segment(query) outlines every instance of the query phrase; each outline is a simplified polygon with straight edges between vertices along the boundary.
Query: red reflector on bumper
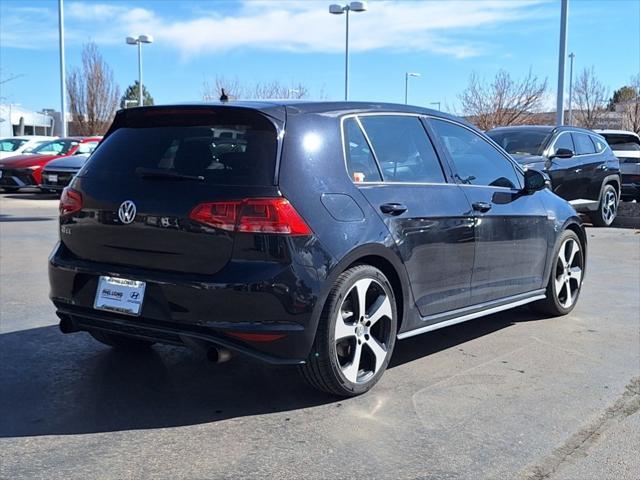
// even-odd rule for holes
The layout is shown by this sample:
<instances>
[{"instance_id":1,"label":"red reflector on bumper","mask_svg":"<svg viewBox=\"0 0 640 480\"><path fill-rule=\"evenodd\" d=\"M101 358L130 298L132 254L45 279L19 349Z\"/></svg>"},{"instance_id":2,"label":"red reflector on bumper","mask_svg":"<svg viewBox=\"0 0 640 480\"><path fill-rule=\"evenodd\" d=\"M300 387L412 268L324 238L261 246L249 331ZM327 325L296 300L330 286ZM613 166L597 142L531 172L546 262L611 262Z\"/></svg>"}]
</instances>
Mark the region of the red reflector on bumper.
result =
<instances>
[{"instance_id":1,"label":"red reflector on bumper","mask_svg":"<svg viewBox=\"0 0 640 480\"><path fill-rule=\"evenodd\" d=\"M227 335L231 337L237 338L241 340L253 342L269 342L277 340L282 338L286 336L286 334L255 333L237 332L227 332Z\"/></svg>"}]
</instances>

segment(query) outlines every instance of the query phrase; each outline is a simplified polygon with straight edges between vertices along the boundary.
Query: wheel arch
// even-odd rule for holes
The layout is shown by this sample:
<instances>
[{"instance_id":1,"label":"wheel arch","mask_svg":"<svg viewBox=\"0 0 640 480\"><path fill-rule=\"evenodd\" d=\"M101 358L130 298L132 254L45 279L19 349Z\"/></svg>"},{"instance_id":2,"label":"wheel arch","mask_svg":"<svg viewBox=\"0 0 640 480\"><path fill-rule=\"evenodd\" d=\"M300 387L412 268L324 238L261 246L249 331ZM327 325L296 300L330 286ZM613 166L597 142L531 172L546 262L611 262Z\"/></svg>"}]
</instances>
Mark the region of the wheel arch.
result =
<instances>
[{"instance_id":1,"label":"wheel arch","mask_svg":"<svg viewBox=\"0 0 640 480\"><path fill-rule=\"evenodd\" d=\"M582 249L584 266L583 271L583 279L586 274L587 270L586 266L587 264L587 238L586 233L582 224L578 219L569 219L565 224L561 230L561 232L566 230L570 230L574 232L577 236L581 244ZM559 241L560 236L558 236ZM554 249L555 252L555 246Z\"/></svg>"},{"instance_id":2,"label":"wheel arch","mask_svg":"<svg viewBox=\"0 0 640 480\"><path fill-rule=\"evenodd\" d=\"M621 180L619 174L614 175L610 175L604 178L601 185L600 192L598 199L598 203L602 200L602 195L606 186L611 184L616 191L619 202L621 195Z\"/></svg>"},{"instance_id":3,"label":"wheel arch","mask_svg":"<svg viewBox=\"0 0 640 480\"><path fill-rule=\"evenodd\" d=\"M409 282L404 265L398 255L390 248L381 244L365 244L353 249L332 267L325 280L325 285L314 310L314 319L319 319L329 294L339 275L355 265L364 264L372 265L382 271L391 284L396 300L396 305L398 312L398 331L405 322L412 300Z\"/></svg>"}]
</instances>

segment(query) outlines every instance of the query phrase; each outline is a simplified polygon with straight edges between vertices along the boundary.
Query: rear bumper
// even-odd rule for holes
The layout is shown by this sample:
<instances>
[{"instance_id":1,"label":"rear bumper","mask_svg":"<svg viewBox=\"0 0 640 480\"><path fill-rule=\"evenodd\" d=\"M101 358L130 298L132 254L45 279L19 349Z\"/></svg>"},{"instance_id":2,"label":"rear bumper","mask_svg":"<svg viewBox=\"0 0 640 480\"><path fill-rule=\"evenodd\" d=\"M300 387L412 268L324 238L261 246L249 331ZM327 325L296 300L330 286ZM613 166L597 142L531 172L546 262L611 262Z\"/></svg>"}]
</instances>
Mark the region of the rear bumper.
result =
<instances>
[{"instance_id":1,"label":"rear bumper","mask_svg":"<svg viewBox=\"0 0 640 480\"><path fill-rule=\"evenodd\" d=\"M275 364L300 364L307 358L313 342L317 325L313 312L320 286L314 270L294 263L262 266L254 271L245 267L243 283L238 283L237 265L233 273L227 267L213 276L192 275L135 270L127 267L101 264L71 258L65 248L58 243L49 259L50 296L56 307L58 316L70 322L78 330L101 330L154 340L161 343L184 344L184 337L210 342ZM147 282L141 316L131 316L92 308L100 275L114 276ZM267 341L244 341L232 336L236 333L274 334L278 338Z\"/></svg>"},{"instance_id":2,"label":"rear bumper","mask_svg":"<svg viewBox=\"0 0 640 480\"><path fill-rule=\"evenodd\" d=\"M640 198L640 175L623 175L622 177L621 196L624 197L636 198Z\"/></svg>"}]
</instances>

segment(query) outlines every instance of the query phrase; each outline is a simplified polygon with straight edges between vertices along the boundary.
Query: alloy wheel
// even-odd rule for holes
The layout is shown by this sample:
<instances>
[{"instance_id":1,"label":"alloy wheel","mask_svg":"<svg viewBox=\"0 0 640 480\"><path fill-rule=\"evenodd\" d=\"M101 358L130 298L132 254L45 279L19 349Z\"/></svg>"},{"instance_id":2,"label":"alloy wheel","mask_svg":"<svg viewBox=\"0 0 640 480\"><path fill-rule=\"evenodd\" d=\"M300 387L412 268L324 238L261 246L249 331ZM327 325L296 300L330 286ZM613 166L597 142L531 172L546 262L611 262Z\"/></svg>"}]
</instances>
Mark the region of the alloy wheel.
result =
<instances>
[{"instance_id":1,"label":"alloy wheel","mask_svg":"<svg viewBox=\"0 0 640 480\"><path fill-rule=\"evenodd\" d=\"M555 270L555 293L560 304L565 309L571 307L575 301L580 290L583 272L583 257L580 245L575 239L569 238L563 242L558 254Z\"/></svg>"},{"instance_id":2,"label":"alloy wheel","mask_svg":"<svg viewBox=\"0 0 640 480\"><path fill-rule=\"evenodd\" d=\"M615 191L611 189L608 189L605 194L602 205L602 217L605 222L608 225L612 223L616 215L617 211L617 197Z\"/></svg>"},{"instance_id":3,"label":"alloy wheel","mask_svg":"<svg viewBox=\"0 0 640 480\"><path fill-rule=\"evenodd\" d=\"M393 313L390 299L383 287L378 281L371 278L364 278L355 282L345 297L338 311L334 333L335 347L338 363L343 375L348 381L359 384L367 382L381 369L389 352L389 345L391 337L391 320Z\"/></svg>"}]
</instances>

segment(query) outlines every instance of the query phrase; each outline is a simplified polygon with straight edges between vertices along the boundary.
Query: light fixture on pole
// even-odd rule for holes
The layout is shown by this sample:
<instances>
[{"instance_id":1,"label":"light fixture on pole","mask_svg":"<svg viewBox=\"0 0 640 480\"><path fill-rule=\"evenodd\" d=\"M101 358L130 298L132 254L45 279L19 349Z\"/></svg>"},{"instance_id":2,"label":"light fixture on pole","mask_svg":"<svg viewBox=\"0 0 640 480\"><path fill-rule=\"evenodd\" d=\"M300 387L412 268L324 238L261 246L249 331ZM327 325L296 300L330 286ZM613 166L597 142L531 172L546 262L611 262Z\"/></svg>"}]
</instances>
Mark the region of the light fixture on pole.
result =
<instances>
[{"instance_id":1,"label":"light fixture on pole","mask_svg":"<svg viewBox=\"0 0 640 480\"><path fill-rule=\"evenodd\" d=\"M412 72L406 72L405 75L405 94L404 103L407 104L408 102L408 81L409 77L420 77L421 75L420 73Z\"/></svg>"},{"instance_id":2,"label":"light fixture on pole","mask_svg":"<svg viewBox=\"0 0 640 480\"><path fill-rule=\"evenodd\" d=\"M439 101L435 102L430 102L430 105L437 105L438 112L439 111L441 111L441 102Z\"/></svg>"},{"instance_id":3,"label":"light fixture on pole","mask_svg":"<svg viewBox=\"0 0 640 480\"><path fill-rule=\"evenodd\" d=\"M143 91L142 68L142 44L144 43L149 44L153 42L153 37L149 35L140 35L137 37L126 37L126 43L130 45L138 45L138 55L139 91L138 106L143 106Z\"/></svg>"},{"instance_id":4,"label":"light fixture on pole","mask_svg":"<svg viewBox=\"0 0 640 480\"><path fill-rule=\"evenodd\" d=\"M569 90L568 121L567 121L568 125L572 125L572 93L573 71L573 64L575 56L573 52L569 54L570 62L570 73Z\"/></svg>"},{"instance_id":5,"label":"light fixture on pole","mask_svg":"<svg viewBox=\"0 0 640 480\"><path fill-rule=\"evenodd\" d=\"M348 86L349 64L349 14L351 11L356 12L363 12L367 10L367 6L366 2L353 1L346 5L333 4L329 6L329 13L337 15L346 14L345 55L345 78L344 97L345 101L348 100Z\"/></svg>"}]
</instances>

